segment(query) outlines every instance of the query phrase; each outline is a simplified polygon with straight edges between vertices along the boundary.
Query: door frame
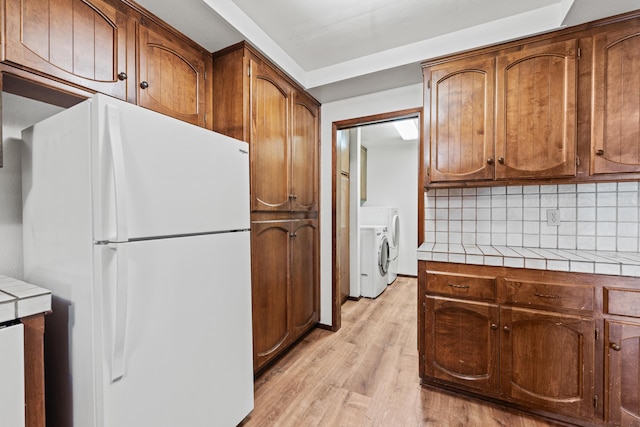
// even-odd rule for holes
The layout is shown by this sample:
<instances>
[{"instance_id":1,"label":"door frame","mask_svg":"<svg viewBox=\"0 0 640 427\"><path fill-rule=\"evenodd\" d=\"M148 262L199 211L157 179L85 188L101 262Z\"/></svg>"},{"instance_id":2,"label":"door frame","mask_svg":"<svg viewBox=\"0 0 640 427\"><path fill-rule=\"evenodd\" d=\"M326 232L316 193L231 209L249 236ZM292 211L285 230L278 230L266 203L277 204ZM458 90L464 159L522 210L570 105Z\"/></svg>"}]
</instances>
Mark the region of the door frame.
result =
<instances>
[{"instance_id":1,"label":"door frame","mask_svg":"<svg viewBox=\"0 0 640 427\"><path fill-rule=\"evenodd\" d=\"M338 173L337 169L338 163L337 155L339 155L337 131L365 125L392 121L409 118L418 118L419 124L418 184L418 230L417 243L418 247L424 240L424 181L425 164L424 147L424 116L422 107L420 107L338 121L332 123L332 242L332 322L331 331L338 331L341 326L341 301L337 268L337 219Z\"/></svg>"}]
</instances>

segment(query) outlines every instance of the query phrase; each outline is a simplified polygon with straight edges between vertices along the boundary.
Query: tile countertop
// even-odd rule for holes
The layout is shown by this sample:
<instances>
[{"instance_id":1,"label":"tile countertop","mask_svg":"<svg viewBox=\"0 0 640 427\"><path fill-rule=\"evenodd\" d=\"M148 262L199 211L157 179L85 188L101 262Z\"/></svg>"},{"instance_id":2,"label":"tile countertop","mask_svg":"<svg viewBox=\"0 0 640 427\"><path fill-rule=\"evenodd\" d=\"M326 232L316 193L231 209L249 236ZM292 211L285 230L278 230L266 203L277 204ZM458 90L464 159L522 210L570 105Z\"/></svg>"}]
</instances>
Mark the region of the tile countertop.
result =
<instances>
[{"instance_id":1,"label":"tile countertop","mask_svg":"<svg viewBox=\"0 0 640 427\"><path fill-rule=\"evenodd\" d=\"M532 248L522 247L491 246L451 244L424 243L417 249L417 256L418 260L497 266L571 272L640 277L640 253L634 252L596 251Z\"/></svg>"},{"instance_id":2,"label":"tile countertop","mask_svg":"<svg viewBox=\"0 0 640 427\"><path fill-rule=\"evenodd\" d=\"M51 291L7 276L0 275L0 323L1 323L37 314L47 312L51 310Z\"/></svg>"}]
</instances>

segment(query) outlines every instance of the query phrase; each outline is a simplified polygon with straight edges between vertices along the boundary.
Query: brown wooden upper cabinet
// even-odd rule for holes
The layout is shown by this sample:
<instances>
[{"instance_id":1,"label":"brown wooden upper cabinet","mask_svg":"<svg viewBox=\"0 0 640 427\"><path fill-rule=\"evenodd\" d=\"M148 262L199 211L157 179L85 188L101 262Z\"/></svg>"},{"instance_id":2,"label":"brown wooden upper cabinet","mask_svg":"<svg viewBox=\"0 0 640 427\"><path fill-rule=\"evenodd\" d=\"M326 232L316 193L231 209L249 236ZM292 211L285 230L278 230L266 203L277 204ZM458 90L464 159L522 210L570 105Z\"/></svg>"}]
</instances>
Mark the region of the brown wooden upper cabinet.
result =
<instances>
[{"instance_id":1,"label":"brown wooden upper cabinet","mask_svg":"<svg viewBox=\"0 0 640 427\"><path fill-rule=\"evenodd\" d=\"M315 100L300 91L294 91L292 101L292 132L290 145L291 159L291 177L290 191L292 196L291 211L318 211L318 186L319 176L318 167L319 127L320 123L319 108Z\"/></svg>"},{"instance_id":2,"label":"brown wooden upper cabinet","mask_svg":"<svg viewBox=\"0 0 640 427\"><path fill-rule=\"evenodd\" d=\"M427 92L424 99L430 99L430 159L427 182L489 181L507 179L538 179L576 175L576 39L535 47L526 46L504 51L492 52L424 66L425 85Z\"/></svg>"},{"instance_id":3,"label":"brown wooden upper cabinet","mask_svg":"<svg viewBox=\"0 0 640 427\"><path fill-rule=\"evenodd\" d=\"M494 133L495 57L484 57L458 60L434 66L424 72L428 81L426 87L431 86L430 165L430 180L434 182L445 181L467 181L492 179L494 174Z\"/></svg>"},{"instance_id":4,"label":"brown wooden upper cabinet","mask_svg":"<svg viewBox=\"0 0 640 427\"><path fill-rule=\"evenodd\" d=\"M266 63L251 60L251 139L250 144L252 201L251 206L253 211L317 211L317 186L318 178L317 163L319 111L316 102L295 89Z\"/></svg>"},{"instance_id":5,"label":"brown wooden upper cabinet","mask_svg":"<svg viewBox=\"0 0 640 427\"><path fill-rule=\"evenodd\" d=\"M271 68L256 61L251 61L251 103L252 107L251 116L251 148L250 152L251 178L251 210L256 211L291 211L292 194L290 190L291 162L289 144L290 111L292 92L290 86L277 75Z\"/></svg>"},{"instance_id":6,"label":"brown wooden upper cabinet","mask_svg":"<svg viewBox=\"0 0 640 427\"><path fill-rule=\"evenodd\" d=\"M593 84L593 101L591 147L591 174L640 172L640 20L635 19L594 35Z\"/></svg>"},{"instance_id":7,"label":"brown wooden upper cabinet","mask_svg":"<svg viewBox=\"0 0 640 427\"><path fill-rule=\"evenodd\" d=\"M538 178L574 176L576 172L576 71L577 43L574 39L534 48L527 48L497 57L497 83L496 128L495 141L497 162L495 172L496 179L527 178Z\"/></svg>"},{"instance_id":8,"label":"brown wooden upper cabinet","mask_svg":"<svg viewBox=\"0 0 640 427\"><path fill-rule=\"evenodd\" d=\"M101 0L69 0L65 1L43 0L5 0L5 61L84 87L122 99L127 99L127 77L135 78L127 60L127 42L128 32L133 30L133 21L113 6Z\"/></svg>"},{"instance_id":9,"label":"brown wooden upper cabinet","mask_svg":"<svg viewBox=\"0 0 640 427\"><path fill-rule=\"evenodd\" d=\"M241 43L213 55L213 88L215 95L213 125L213 130L250 142L251 182L251 208L253 212L315 212L318 208L318 154L320 109L318 103L245 44Z\"/></svg>"},{"instance_id":10,"label":"brown wooden upper cabinet","mask_svg":"<svg viewBox=\"0 0 640 427\"><path fill-rule=\"evenodd\" d=\"M138 34L138 104L142 106L187 122L201 126L205 126L205 55L199 50L191 47L180 41L170 33L163 31L157 31L140 24Z\"/></svg>"}]
</instances>

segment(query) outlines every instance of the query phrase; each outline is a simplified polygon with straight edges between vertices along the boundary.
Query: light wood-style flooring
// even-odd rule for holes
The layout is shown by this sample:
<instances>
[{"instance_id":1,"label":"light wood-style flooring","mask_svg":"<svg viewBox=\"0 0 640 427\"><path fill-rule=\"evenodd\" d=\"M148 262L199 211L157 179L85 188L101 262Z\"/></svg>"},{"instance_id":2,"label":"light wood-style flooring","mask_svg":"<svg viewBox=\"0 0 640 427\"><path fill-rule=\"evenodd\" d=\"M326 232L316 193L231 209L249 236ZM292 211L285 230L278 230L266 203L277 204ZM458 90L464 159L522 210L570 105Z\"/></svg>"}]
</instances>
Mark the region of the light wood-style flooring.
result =
<instances>
[{"instance_id":1,"label":"light wood-style flooring","mask_svg":"<svg viewBox=\"0 0 640 427\"><path fill-rule=\"evenodd\" d=\"M415 278L400 277L383 294L374 300L364 298L358 301L347 301L342 308L342 328L336 333L316 328L281 359L255 380L255 410L240 426L325 427L379 426L390 427L437 426L488 426L546 427L555 425L521 413L501 409L497 406L424 388L420 384L418 370L417 331L417 282Z\"/></svg>"}]
</instances>

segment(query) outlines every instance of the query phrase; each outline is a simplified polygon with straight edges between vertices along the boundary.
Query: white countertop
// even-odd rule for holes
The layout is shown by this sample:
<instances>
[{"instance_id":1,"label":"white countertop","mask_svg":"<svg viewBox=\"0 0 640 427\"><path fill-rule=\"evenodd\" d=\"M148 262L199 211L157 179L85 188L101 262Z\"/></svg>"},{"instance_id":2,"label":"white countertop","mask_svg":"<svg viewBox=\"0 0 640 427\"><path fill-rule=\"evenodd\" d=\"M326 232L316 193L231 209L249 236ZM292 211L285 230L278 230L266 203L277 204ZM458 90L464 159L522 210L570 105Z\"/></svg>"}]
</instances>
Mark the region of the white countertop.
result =
<instances>
[{"instance_id":1,"label":"white countertop","mask_svg":"<svg viewBox=\"0 0 640 427\"><path fill-rule=\"evenodd\" d=\"M640 277L640 253L634 252L594 251L497 246L490 246L451 244L423 243L417 250L418 260L510 267L569 272L592 273L610 275Z\"/></svg>"},{"instance_id":2,"label":"white countertop","mask_svg":"<svg viewBox=\"0 0 640 427\"><path fill-rule=\"evenodd\" d=\"M46 312L51 310L51 291L7 276L0 275L0 323L37 314Z\"/></svg>"}]
</instances>

